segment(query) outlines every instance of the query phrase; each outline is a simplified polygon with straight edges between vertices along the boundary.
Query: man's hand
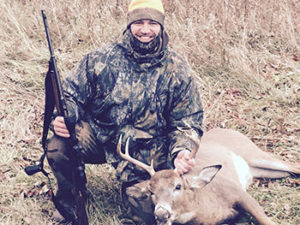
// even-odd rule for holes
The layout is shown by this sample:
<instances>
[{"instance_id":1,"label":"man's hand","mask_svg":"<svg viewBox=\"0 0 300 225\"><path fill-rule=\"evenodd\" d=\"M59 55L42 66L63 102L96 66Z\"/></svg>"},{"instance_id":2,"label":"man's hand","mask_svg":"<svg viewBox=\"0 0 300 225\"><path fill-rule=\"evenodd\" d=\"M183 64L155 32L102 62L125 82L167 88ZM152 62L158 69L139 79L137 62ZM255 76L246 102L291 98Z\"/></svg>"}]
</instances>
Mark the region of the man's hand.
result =
<instances>
[{"instance_id":1,"label":"man's hand","mask_svg":"<svg viewBox=\"0 0 300 225\"><path fill-rule=\"evenodd\" d=\"M62 137L67 138L71 137L70 136L70 134L66 126L64 119L65 118L61 116L57 116L53 122L54 130L55 134Z\"/></svg>"},{"instance_id":2,"label":"man's hand","mask_svg":"<svg viewBox=\"0 0 300 225\"><path fill-rule=\"evenodd\" d=\"M183 151L180 151L174 161L175 168L176 168L179 174L183 174L190 171L195 165L195 161L194 159L190 157L190 151L186 150L181 150Z\"/></svg>"}]
</instances>

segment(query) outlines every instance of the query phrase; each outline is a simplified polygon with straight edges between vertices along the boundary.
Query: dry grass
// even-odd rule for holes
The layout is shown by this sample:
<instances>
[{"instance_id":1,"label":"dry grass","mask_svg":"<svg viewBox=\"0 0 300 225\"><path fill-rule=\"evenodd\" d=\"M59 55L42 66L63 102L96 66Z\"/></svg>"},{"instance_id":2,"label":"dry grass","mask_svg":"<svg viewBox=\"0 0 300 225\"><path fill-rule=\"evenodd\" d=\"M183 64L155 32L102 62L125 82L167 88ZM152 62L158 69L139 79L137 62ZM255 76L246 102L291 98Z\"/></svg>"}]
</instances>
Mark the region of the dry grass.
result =
<instances>
[{"instance_id":1,"label":"dry grass","mask_svg":"<svg viewBox=\"0 0 300 225\"><path fill-rule=\"evenodd\" d=\"M289 161L300 161L299 138L299 88L300 80L299 25L299 0L274 1L268 0L255 1L251 0L216 1L210 0L192 1L164 0L167 15L166 26L171 39L171 46L188 58L199 80L205 112L204 128L209 129L216 126L236 129L251 137L263 150L271 152ZM65 75L83 55L105 42L113 41L126 26L126 5L128 1L86 0L43 1L39 0L0 1L0 92L1 96L0 103L0 154L0 224L12 225L27 224L52 224L49 219L54 208L48 198L46 180L42 175L27 177L22 169L38 159L42 151L40 144L44 98L43 80L49 56L40 10L45 9L48 19L61 74ZM299 180L286 179L281 181L271 182L259 182L251 187L250 192L260 203L273 220L280 224L300 225L299 203ZM118 193L118 183L113 179L114 171L109 165L88 167L87 172L90 181L88 186L95 199L89 205L91 224L120 225L119 217L124 213Z\"/></svg>"}]
</instances>

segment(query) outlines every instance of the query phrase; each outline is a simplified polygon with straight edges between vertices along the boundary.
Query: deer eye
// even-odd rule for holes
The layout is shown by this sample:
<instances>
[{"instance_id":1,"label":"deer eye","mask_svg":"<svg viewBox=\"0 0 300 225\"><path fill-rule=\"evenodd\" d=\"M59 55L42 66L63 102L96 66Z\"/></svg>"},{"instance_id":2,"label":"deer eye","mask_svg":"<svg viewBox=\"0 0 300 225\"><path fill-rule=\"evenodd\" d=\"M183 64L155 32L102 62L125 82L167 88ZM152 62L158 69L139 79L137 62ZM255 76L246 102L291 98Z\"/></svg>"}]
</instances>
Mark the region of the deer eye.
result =
<instances>
[{"instance_id":1,"label":"deer eye","mask_svg":"<svg viewBox=\"0 0 300 225\"><path fill-rule=\"evenodd\" d=\"M182 188L181 184L177 184L175 188L177 190L181 190L181 186Z\"/></svg>"},{"instance_id":2,"label":"deer eye","mask_svg":"<svg viewBox=\"0 0 300 225\"><path fill-rule=\"evenodd\" d=\"M141 197L140 196L140 200L146 200L148 197L148 195L144 193L143 193Z\"/></svg>"}]
</instances>

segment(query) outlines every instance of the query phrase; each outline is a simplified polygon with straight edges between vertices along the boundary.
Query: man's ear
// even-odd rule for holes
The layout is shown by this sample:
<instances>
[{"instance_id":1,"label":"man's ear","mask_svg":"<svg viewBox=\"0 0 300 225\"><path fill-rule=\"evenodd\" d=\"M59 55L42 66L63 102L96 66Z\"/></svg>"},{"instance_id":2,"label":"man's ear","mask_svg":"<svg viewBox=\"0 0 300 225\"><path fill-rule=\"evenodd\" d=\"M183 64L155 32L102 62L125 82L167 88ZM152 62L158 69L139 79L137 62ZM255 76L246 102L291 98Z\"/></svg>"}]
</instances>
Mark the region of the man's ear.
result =
<instances>
[{"instance_id":1,"label":"man's ear","mask_svg":"<svg viewBox=\"0 0 300 225\"><path fill-rule=\"evenodd\" d=\"M214 165L212 166L204 167L200 172L198 176L194 176L189 180L190 186L191 189L196 188L202 188L213 180L216 175L222 167L222 165Z\"/></svg>"}]
</instances>

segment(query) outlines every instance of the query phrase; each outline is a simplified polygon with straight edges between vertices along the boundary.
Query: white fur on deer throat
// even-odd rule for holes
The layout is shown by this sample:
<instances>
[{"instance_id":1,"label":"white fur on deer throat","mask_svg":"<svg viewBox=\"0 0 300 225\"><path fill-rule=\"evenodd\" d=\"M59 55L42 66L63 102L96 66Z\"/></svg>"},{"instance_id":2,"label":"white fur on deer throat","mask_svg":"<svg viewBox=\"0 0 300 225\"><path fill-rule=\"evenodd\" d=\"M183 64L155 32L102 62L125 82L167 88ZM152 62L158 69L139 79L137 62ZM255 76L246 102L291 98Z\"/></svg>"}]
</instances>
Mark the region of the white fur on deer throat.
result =
<instances>
[{"instance_id":1,"label":"white fur on deer throat","mask_svg":"<svg viewBox=\"0 0 300 225\"><path fill-rule=\"evenodd\" d=\"M245 191L251 182L253 177L252 176L249 165L248 164L244 159L233 152L229 152L231 153L231 155L235 169L242 187Z\"/></svg>"}]
</instances>

